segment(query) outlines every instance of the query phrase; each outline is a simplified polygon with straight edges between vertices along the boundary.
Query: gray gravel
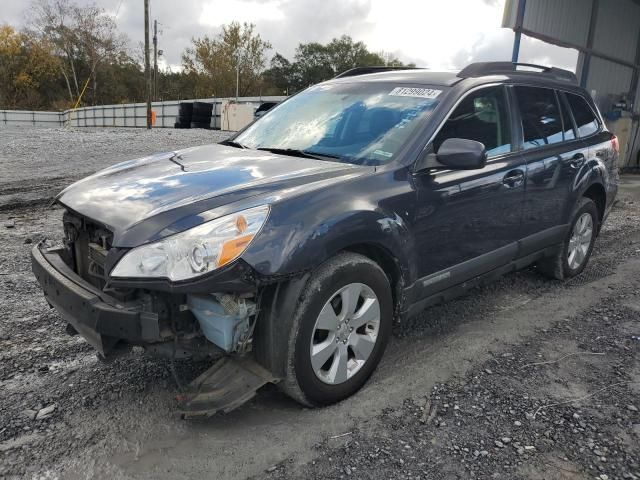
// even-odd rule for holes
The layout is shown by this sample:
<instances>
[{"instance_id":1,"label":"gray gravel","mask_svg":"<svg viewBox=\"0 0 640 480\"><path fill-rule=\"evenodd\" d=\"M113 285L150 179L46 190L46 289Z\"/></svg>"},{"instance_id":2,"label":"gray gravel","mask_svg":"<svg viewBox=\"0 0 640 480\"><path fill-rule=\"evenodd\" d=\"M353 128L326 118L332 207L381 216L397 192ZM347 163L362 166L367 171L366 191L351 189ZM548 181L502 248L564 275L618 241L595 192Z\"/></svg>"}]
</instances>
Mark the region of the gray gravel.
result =
<instances>
[{"instance_id":1,"label":"gray gravel","mask_svg":"<svg viewBox=\"0 0 640 480\"><path fill-rule=\"evenodd\" d=\"M640 273L635 273L635 284L626 285L594 306L573 317L563 319L508 349L492 352L490 359L472 370L462 379L434 386L432 392L422 398L407 399L401 407L386 410L373 421L359 426L338 445L328 440L317 446L314 460L300 467L286 462L273 466L269 478L377 479L382 478L409 479L475 478L534 479L594 478L599 479L640 479L640 415L636 406L640 398L640 340L634 334L640 333L640 291L638 284Z\"/></svg>"},{"instance_id":2,"label":"gray gravel","mask_svg":"<svg viewBox=\"0 0 640 480\"><path fill-rule=\"evenodd\" d=\"M127 479L220 478L372 478L639 479L640 399L640 185L637 177L626 178L630 194L625 193L598 240L592 261L582 276L568 282L547 281L532 268L509 276L455 301L429 309L416 318L395 327L394 336L378 370L361 392L337 405L315 411L302 408L273 388L264 388L253 401L230 415L186 423L175 416L174 395L178 392L166 361L137 352L108 364L98 362L91 348L80 338L66 336L63 322L45 303L30 270L28 253L34 241L61 236L61 211L40 205L57 184L37 191L22 187L46 182L50 174L37 168L2 185L20 196L0 214L0 478L104 478ZM111 163L109 151L122 155L118 160L198 143L192 131L162 131L156 135L168 137L154 145L145 144L148 131L97 132L105 141L102 161L92 152L94 168ZM32 152L15 165L26 168L49 150L49 137L31 132ZM91 137L91 131L60 133L57 151L82 153L73 136ZM175 367L186 382L209 365L181 360ZM1 131L0 159L12 157ZM25 192L34 192L39 199L34 205ZM204 144L215 132L200 132ZM585 400L552 405L589 395ZM60 182L81 175L75 171ZM66 165L58 152L57 165Z\"/></svg>"},{"instance_id":3,"label":"gray gravel","mask_svg":"<svg viewBox=\"0 0 640 480\"><path fill-rule=\"evenodd\" d=\"M379 479L494 479L640 479L640 315L640 211L635 199L626 198L617 205L598 241L590 265L583 275L566 282L529 283L529 291L553 301L580 289L599 283L606 291L596 302L572 315L558 314L550 324L525 337L519 342L490 351L487 361L476 363L463 377L436 384L425 395L406 398L401 406L387 409L373 419L359 424L343 437L329 438L315 445L314 459L303 464L288 459L267 469L268 478ZM451 321L465 303L486 311L497 293L508 285L518 293L520 282L529 276L529 270L507 277L473 295L427 311L431 319L421 325L434 333L456 329ZM421 326L404 324L396 335L411 335ZM624 268L630 275L619 274Z\"/></svg>"},{"instance_id":4,"label":"gray gravel","mask_svg":"<svg viewBox=\"0 0 640 480\"><path fill-rule=\"evenodd\" d=\"M0 211L28 202L42 203L73 181L113 164L130 159L191 146L216 143L228 137L230 132L198 129L155 129L151 130L127 128L52 128L2 127L0 131L0 163L3 171L0 180Z\"/></svg>"}]
</instances>

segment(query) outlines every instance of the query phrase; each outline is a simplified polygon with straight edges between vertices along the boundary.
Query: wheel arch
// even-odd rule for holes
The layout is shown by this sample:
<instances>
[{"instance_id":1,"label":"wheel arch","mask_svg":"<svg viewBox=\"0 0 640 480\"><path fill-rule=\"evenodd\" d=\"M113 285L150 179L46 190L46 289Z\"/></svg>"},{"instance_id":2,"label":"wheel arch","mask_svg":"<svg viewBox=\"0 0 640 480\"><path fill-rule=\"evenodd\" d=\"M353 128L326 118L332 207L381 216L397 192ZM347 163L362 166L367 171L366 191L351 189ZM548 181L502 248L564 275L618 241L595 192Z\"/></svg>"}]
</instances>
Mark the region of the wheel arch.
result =
<instances>
[{"instance_id":1,"label":"wheel arch","mask_svg":"<svg viewBox=\"0 0 640 480\"><path fill-rule=\"evenodd\" d=\"M597 182L592 184L583 192L582 197L589 198L594 201L598 210L599 218L599 225L601 225L604 217L606 205L606 191L604 187L601 183Z\"/></svg>"},{"instance_id":2,"label":"wheel arch","mask_svg":"<svg viewBox=\"0 0 640 480\"><path fill-rule=\"evenodd\" d=\"M301 274L287 278L275 283L264 286L262 290L258 317L256 323L254 339L254 354L258 362L278 377L282 378L286 372L286 357L288 333L292 327L293 318L301 298L304 296L307 283L312 275L313 269ZM394 319L400 315L404 299L403 295L407 273L403 271L401 261L397 258L385 247L375 242L360 242L347 245L330 255L326 261L343 252L356 253L365 257L376 263L383 271L389 280L394 308Z\"/></svg>"},{"instance_id":3,"label":"wheel arch","mask_svg":"<svg viewBox=\"0 0 640 480\"><path fill-rule=\"evenodd\" d=\"M394 317L398 316L403 303L403 291L406 285L406 275L403 271L398 259L387 249L379 244L366 242L368 243L359 243L347 246L342 250L365 256L380 266L389 280L394 306Z\"/></svg>"}]
</instances>

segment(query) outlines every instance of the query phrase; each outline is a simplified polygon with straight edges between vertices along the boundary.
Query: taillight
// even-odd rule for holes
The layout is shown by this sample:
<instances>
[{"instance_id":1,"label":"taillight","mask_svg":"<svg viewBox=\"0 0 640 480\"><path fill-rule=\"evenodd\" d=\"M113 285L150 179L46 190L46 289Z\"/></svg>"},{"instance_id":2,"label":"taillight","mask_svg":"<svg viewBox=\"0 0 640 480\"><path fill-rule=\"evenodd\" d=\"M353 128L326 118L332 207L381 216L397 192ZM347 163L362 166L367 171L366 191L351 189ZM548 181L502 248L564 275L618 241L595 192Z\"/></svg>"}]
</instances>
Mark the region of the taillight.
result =
<instances>
[{"instance_id":1,"label":"taillight","mask_svg":"<svg viewBox=\"0 0 640 480\"><path fill-rule=\"evenodd\" d=\"M612 147L617 154L619 154L619 142L618 137L614 135L611 141L611 143Z\"/></svg>"}]
</instances>

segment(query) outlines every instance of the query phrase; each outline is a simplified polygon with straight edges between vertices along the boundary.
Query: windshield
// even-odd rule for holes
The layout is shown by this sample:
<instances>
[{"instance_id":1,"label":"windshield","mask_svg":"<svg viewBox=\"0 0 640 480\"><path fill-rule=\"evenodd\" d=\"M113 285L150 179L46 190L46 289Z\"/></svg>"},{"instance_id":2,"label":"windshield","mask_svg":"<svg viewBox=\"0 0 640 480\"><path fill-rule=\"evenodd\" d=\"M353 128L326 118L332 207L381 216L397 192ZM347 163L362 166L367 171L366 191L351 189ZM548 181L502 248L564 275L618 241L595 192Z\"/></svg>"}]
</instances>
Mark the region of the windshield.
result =
<instances>
[{"instance_id":1,"label":"windshield","mask_svg":"<svg viewBox=\"0 0 640 480\"><path fill-rule=\"evenodd\" d=\"M443 87L411 86L383 83L338 83L313 86L276 107L234 139L238 144L251 149L273 149L283 153L287 151L307 154L311 156L326 157L349 163L364 165L381 165L392 161L412 133L431 113L442 96Z\"/></svg>"}]
</instances>

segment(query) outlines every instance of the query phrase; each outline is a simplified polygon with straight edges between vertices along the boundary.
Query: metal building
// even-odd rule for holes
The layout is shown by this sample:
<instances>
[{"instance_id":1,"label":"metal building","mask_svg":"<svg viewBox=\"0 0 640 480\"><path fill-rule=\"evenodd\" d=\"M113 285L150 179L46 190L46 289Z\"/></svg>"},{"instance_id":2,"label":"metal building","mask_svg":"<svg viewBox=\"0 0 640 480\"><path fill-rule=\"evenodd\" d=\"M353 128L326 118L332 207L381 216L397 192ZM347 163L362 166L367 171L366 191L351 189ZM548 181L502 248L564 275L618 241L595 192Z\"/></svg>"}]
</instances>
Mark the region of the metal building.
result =
<instances>
[{"instance_id":1,"label":"metal building","mask_svg":"<svg viewBox=\"0 0 640 480\"><path fill-rule=\"evenodd\" d=\"M621 149L621 166L639 167L640 133L639 123L640 105L640 0L507 0L503 20L503 26L514 29L515 33L513 60L517 61L521 35L527 35L549 43L574 49L579 52L576 73L581 84L592 94L610 129L619 137Z\"/></svg>"}]
</instances>

